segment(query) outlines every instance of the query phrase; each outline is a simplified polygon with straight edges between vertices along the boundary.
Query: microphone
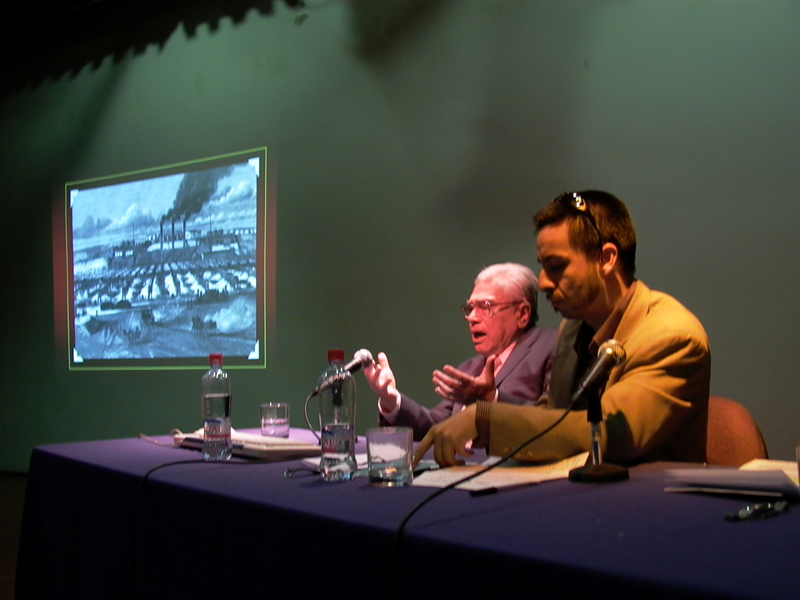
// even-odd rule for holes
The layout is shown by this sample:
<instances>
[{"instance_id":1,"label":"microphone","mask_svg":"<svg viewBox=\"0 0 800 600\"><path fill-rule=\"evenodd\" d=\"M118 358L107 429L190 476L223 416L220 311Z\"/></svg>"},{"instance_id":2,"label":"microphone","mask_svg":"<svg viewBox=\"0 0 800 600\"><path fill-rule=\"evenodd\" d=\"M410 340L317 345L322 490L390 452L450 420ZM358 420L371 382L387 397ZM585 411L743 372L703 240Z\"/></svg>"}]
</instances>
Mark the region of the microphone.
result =
<instances>
[{"instance_id":1,"label":"microphone","mask_svg":"<svg viewBox=\"0 0 800 600\"><path fill-rule=\"evenodd\" d=\"M613 338L603 343L598 350L598 355L581 380L575 392L572 397L571 401L575 402L590 388L607 377L611 369L615 366L623 363L626 357L624 346Z\"/></svg>"},{"instance_id":2,"label":"microphone","mask_svg":"<svg viewBox=\"0 0 800 600\"><path fill-rule=\"evenodd\" d=\"M592 463L573 469L569 472L569 480L575 482L609 482L627 480L629 476L628 470L624 467L603 462L602 458L600 434L600 426L603 420L600 398L597 393L589 397L587 409L587 419L590 424L591 437L590 442ZM617 341L612 339L605 342L600 346L597 357L580 382L572 399L573 404L578 401L586 390L595 386L606 379L611 369L625 361L626 353L622 345Z\"/></svg>"},{"instance_id":3,"label":"microphone","mask_svg":"<svg viewBox=\"0 0 800 600\"><path fill-rule=\"evenodd\" d=\"M360 349L355 354L353 359L343 367L343 372L352 374L373 363L374 359L370 351L366 349ZM313 390L311 397L319 394L323 389L341 382L343 373L328 378Z\"/></svg>"},{"instance_id":4,"label":"microphone","mask_svg":"<svg viewBox=\"0 0 800 600\"><path fill-rule=\"evenodd\" d=\"M374 362L373 356L369 350L365 349L360 349L355 354L352 360L344 366L344 370L350 373L354 373L368 366Z\"/></svg>"}]
</instances>

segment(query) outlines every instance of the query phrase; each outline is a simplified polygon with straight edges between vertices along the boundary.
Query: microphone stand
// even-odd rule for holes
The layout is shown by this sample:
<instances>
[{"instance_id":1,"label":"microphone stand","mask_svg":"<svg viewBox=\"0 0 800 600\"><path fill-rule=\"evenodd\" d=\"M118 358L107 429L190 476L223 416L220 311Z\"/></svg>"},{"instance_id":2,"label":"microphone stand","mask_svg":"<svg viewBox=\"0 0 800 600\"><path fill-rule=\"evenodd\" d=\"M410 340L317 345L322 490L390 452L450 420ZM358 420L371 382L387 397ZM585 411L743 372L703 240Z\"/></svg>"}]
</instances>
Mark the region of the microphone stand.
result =
<instances>
[{"instance_id":1,"label":"microphone stand","mask_svg":"<svg viewBox=\"0 0 800 600\"><path fill-rule=\"evenodd\" d=\"M599 393L592 393L588 401L587 412L587 418L591 427L591 454L592 464L573 469L569 473L569 480L573 482L586 483L602 483L629 480L629 473L626 467L609 463L603 463L600 438L600 425L603 420Z\"/></svg>"}]
</instances>

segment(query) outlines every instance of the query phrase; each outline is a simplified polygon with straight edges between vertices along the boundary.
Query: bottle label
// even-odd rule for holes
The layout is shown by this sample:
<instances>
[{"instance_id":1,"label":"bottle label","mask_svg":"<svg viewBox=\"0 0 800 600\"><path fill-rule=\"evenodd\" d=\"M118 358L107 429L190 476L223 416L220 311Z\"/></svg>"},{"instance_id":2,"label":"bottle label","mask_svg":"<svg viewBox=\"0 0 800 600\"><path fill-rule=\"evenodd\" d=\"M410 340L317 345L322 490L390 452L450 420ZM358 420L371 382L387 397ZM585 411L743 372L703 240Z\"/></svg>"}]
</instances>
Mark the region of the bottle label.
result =
<instances>
[{"instance_id":1,"label":"bottle label","mask_svg":"<svg viewBox=\"0 0 800 600\"><path fill-rule=\"evenodd\" d=\"M348 425L344 425L339 424L335 425L328 425L324 427L322 432L321 447L323 454L348 454L352 452L353 446L353 429Z\"/></svg>"},{"instance_id":2,"label":"bottle label","mask_svg":"<svg viewBox=\"0 0 800 600\"><path fill-rule=\"evenodd\" d=\"M231 429L227 419L206 419L203 423L203 433L207 442L219 442L231 439Z\"/></svg>"}]
</instances>

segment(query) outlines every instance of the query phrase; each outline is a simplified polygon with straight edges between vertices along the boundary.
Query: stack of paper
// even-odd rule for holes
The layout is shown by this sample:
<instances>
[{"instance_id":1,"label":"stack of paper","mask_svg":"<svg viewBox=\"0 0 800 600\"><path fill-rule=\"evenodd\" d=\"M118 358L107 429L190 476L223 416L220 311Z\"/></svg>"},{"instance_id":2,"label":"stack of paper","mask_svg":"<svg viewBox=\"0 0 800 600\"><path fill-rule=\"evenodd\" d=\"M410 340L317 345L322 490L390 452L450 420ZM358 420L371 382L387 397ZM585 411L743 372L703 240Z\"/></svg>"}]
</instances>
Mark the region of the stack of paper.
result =
<instances>
[{"instance_id":1,"label":"stack of paper","mask_svg":"<svg viewBox=\"0 0 800 600\"><path fill-rule=\"evenodd\" d=\"M239 432L232 429L233 455L269 461L280 461L320 455L322 450L318 444L286 438L280 438ZM185 448L202 450L203 442L203 429L187 434L177 431L173 435L173 444Z\"/></svg>"},{"instance_id":2,"label":"stack of paper","mask_svg":"<svg viewBox=\"0 0 800 600\"><path fill-rule=\"evenodd\" d=\"M665 492L706 492L728 494L800 498L800 485L798 485L798 466L796 462L757 459L749 462L739 468L710 467L671 469L667 470Z\"/></svg>"},{"instance_id":3,"label":"stack of paper","mask_svg":"<svg viewBox=\"0 0 800 600\"><path fill-rule=\"evenodd\" d=\"M475 491L494 490L504 488L533 484L551 480L567 478L570 470L585 465L588 457L588 451L552 464L538 465L531 466L526 464L514 463L520 466L499 466L462 484L458 484L455 488ZM482 471L492 462L497 462L498 458L490 459L483 465L467 465L427 471L414 478L413 485L442 488L475 473Z\"/></svg>"}]
</instances>

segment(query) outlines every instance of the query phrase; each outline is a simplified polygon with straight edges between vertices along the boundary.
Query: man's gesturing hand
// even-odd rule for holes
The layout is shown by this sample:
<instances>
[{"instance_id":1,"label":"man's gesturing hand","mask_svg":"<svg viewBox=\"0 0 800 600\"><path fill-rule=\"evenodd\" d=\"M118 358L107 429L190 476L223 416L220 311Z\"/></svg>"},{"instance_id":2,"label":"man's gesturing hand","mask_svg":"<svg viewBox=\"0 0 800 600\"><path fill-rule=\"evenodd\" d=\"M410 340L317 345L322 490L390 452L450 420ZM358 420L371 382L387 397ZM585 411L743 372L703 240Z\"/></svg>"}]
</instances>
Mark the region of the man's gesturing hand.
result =
<instances>
[{"instance_id":1,"label":"man's gesturing hand","mask_svg":"<svg viewBox=\"0 0 800 600\"><path fill-rule=\"evenodd\" d=\"M442 370L434 370L432 378L435 393L445 399L467 405L471 404L478 400L494 401L496 393L494 374L495 354L487 358L483 371L477 376L472 376L449 365L445 365Z\"/></svg>"},{"instance_id":2,"label":"man's gesturing hand","mask_svg":"<svg viewBox=\"0 0 800 600\"><path fill-rule=\"evenodd\" d=\"M391 412L394 408L397 402L398 394L396 380L394 376L385 353L380 352L377 357L377 361L370 364L363 369L364 375L371 389L380 398L381 409L387 412Z\"/></svg>"}]
</instances>

